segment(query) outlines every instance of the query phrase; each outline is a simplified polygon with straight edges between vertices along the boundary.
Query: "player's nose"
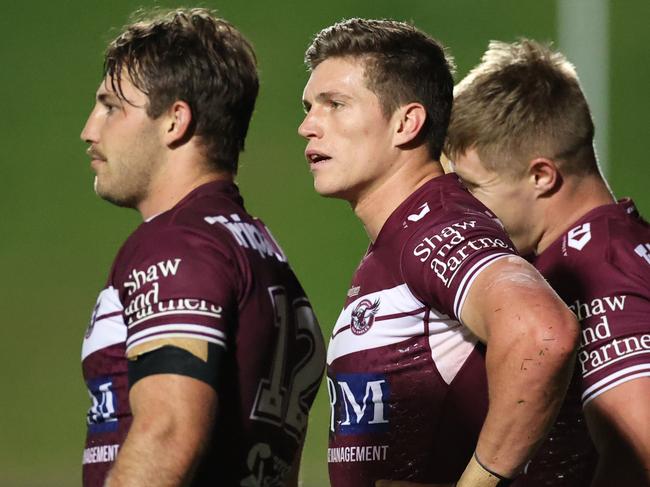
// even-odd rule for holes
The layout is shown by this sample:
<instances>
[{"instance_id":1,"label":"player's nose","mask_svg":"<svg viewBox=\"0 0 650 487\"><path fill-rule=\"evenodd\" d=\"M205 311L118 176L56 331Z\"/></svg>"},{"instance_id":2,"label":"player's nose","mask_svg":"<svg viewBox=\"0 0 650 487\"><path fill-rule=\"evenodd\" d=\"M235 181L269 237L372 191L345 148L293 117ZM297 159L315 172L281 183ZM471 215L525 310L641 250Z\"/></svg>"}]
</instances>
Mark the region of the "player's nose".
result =
<instances>
[{"instance_id":1,"label":"player's nose","mask_svg":"<svg viewBox=\"0 0 650 487\"><path fill-rule=\"evenodd\" d=\"M94 143L98 142L98 135L99 131L98 126L95 115L95 109L90 114L80 134L80 138L84 141L88 143Z\"/></svg>"},{"instance_id":2,"label":"player's nose","mask_svg":"<svg viewBox=\"0 0 650 487\"><path fill-rule=\"evenodd\" d=\"M317 117L310 112L306 113L305 117L303 121L298 128L298 133L303 137L308 138L318 137L322 134L322 130L318 121Z\"/></svg>"}]
</instances>

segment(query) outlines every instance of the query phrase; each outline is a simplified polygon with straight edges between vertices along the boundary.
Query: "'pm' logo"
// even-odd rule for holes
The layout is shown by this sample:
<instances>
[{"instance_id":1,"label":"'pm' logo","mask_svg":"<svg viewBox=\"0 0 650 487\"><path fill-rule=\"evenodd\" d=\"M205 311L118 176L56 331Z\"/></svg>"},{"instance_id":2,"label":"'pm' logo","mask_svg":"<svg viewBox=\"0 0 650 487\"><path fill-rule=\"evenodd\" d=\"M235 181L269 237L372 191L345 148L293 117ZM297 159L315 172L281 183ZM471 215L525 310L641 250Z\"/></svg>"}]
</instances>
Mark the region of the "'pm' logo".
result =
<instances>
[{"instance_id":1,"label":"'pm' logo","mask_svg":"<svg viewBox=\"0 0 650 487\"><path fill-rule=\"evenodd\" d=\"M388 407L390 391L385 375L381 374L361 374L339 374L333 379L327 376L328 390L330 399L331 415L330 430L339 434L346 435L364 433L375 433L387 431L388 425Z\"/></svg>"},{"instance_id":2,"label":"'pm' logo","mask_svg":"<svg viewBox=\"0 0 650 487\"><path fill-rule=\"evenodd\" d=\"M117 401L117 397L113 390L113 382L111 377L102 377L88 381L88 389L92 403L87 415L88 428L90 433L110 432L118 430L118 419L116 414L118 405Z\"/></svg>"}]
</instances>

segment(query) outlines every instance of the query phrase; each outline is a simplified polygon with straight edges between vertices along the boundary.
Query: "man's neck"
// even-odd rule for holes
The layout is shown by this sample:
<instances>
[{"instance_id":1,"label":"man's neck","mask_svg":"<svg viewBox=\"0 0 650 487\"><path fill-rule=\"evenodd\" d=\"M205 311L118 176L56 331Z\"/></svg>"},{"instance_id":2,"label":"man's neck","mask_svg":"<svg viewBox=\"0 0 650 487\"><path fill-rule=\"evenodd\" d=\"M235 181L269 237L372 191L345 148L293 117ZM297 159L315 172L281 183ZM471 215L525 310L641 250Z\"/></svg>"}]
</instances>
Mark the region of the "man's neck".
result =
<instances>
[{"instance_id":1,"label":"man's neck","mask_svg":"<svg viewBox=\"0 0 650 487\"><path fill-rule=\"evenodd\" d=\"M445 174L440 163L431 159L418 162L413 161L400 165L398 170L377 184L369 191L361 196L351 204L356 215L362 222L371 241L375 242L386 221L396 208L427 181Z\"/></svg>"},{"instance_id":2,"label":"man's neck","mask_svg":"<svg viewBox=\"0 0 650 487\"><path fill-rule=\"evenodd\" d=\"M220 172L209 169L206 163L199 163L195 161L187 160L164 165L152 179L147 196L138 204L137 209L145 221L172 208L186 196L198 187L210 182L220 180L233 181L233 174L226 172Z\"/></svg>"},{"instance_id":3,"label":"man's neck","mask_svg":"<svg viewBox=\"0 0 650 487\"><path fill-rule=\"evenodd\" d=\"M544 221L544 228L535 250L536 254L540 254L547 248L561 235L585 215L592 210L598 207L614 203L616 201L606 183L599 174L585 177L578 176L566 178L565 183L557 194L549 197L548 203L543 217Z\"/></svg>"}]
</instances>

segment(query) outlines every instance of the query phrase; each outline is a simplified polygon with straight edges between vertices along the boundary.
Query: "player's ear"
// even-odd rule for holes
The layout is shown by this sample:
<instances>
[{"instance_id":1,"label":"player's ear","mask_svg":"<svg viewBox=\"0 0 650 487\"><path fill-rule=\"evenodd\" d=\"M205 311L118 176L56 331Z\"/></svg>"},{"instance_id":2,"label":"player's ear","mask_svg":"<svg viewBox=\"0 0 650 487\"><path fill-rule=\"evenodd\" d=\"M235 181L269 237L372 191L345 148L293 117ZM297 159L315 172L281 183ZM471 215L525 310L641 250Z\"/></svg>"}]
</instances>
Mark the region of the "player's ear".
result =
<instances>
[{"instance_id":1,"label":"player's ear","mask_svg":"<svg viewBox=\"0 0 650 487\"><path fill-rule=\"evenodd\" d=\"M190 136L190 129L192 122L192 114L191 109L185 101L176 100L169 108L163 116L165 117L163 126L164 132L163 136L166 143L169 147L177 145Z\"/></svg>"},{"instance_id":2,"label":"player's ear","mask_svg":"<svg viewBox=\"0 0 650 487\"><path fill-rule=\"evenodd\" d=\"M426 111L422 104L416 103L411 103L406 105L399 107L394 114L395 119L394 146L401 146L409 143L415 140L420 132L426 120Z\"/></svg>"},{"instance_id":3,"label":"player's ear","mask_svg":"<svg viewBox=\"0 0 650 487\"><path fill-rule=\"evenodd\" d=\"M535 193L541 196L547 195L557 190L561 183L561 176L554 161L543 157L539 157L530 161L528 168L528 175L530 183L534 186Z\"/></svg>"}]
</instances>

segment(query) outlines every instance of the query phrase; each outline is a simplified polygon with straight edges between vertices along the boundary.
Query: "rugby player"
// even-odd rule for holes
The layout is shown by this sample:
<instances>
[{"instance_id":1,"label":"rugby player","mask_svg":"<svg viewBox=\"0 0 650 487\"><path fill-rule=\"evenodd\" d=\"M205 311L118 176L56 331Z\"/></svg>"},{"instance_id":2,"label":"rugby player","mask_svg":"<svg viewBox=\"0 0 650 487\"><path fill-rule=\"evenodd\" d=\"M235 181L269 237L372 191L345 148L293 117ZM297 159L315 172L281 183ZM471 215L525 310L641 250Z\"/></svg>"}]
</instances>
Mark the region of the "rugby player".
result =
<instances>
[{"instance_id":1,"label":"rugby player","mask_svg":"<svg viewBox=\"0 0 650 487\"><path fill-rule=\"evenodd\" d=\"M527 255L580 320L581 334L575 374L565 403L548 439L517 486L650 486L650 229L629 198L616 201L600 171L594 149L594 124L575 70L563 54L539 43L525 39L515 43L492 42L479 64L457 86L445 151L453 167L470 191L499 217L520 252Z\"/></svg>"},{"instance_id":2,"label":"rugby player","mask_svg":"<svg viewBox=\"0 0 650 487\"><path fill-rule=\"evenodd\" d=\"M298 132L307 139L306 155L318 194L347 200L369 235L370 246L355 273L328 348L328 387L331 405L329 467L332 486L369 487L380 479L428 482L458 482L458 486L501 486L518 475L545 435L561 403L570 377L579 333L576 319L533 267L520 257L492 213L464 189L455 175L445 175L439 162L451 109L453 86L450 63L439 43L409 24L393 21L349 19L320 31L305 54L311 74L302 96L306 114Z\"/></svg>"},{"instance_id":3,"label":"rugby player","mask_svg":"<svg viewBox=\"0 0 650 487\"><path fill-rule=\"evenodd\" d=\"M154 15L131 24L107 47L103 79L96 93L96 102L80 137L89 144L97 195L116 205L137 209L144 221L121 247L95 306L83 344L83 373L92 400L83 465L84 487L152 486L232 486L295 485L309 411L324 368L325 352L320 331L309 302L280 248L262 222L246 213L234 177L258 91L256 60L250 44L232 25L203 9L182 9Z\"/></svg>"}]
</instances>

